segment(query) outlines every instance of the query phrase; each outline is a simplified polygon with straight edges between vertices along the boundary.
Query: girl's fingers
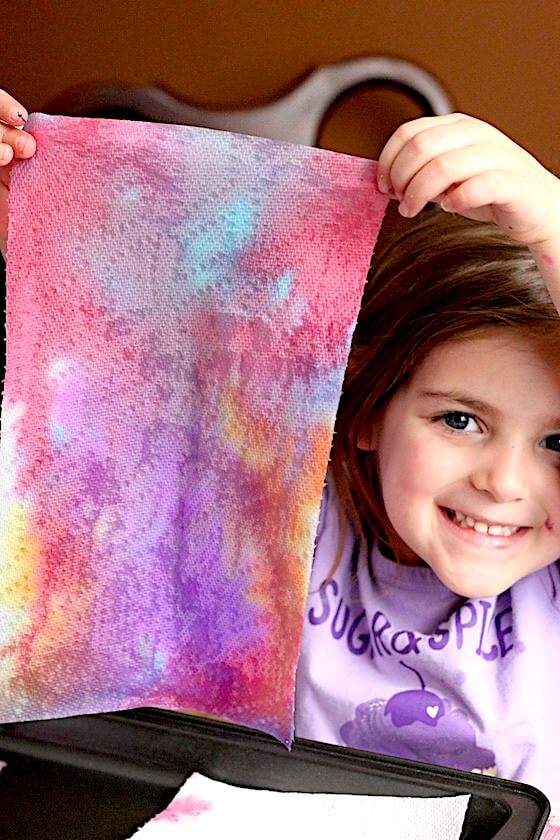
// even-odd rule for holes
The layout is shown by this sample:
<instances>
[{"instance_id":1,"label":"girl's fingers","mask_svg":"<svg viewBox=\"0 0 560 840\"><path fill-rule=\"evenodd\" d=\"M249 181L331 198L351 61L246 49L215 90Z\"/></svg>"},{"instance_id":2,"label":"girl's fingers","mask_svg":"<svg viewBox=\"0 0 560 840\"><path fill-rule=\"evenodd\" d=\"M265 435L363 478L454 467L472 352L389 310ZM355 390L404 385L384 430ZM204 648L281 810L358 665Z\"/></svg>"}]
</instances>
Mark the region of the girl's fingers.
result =
<instances>
[{"instance_id":1,"label":"girl's fingers","mask_svg":"<svg viewBox=\"0 0 560 840\"><path fill-rule=\"evenodd\" d=\"M5 166L10 163L14 156L14 152L13 148L9 145L4 143L0 143L0 166Z\"/></svg>"},{"instance_id":2,"label":"girl's fingers","mask_svg":"<svg viewBox=\"0 0 560 840\"><path fill-rule=\"evenodd\" d=\"M442 209L451 212L462 213L470 209L483 208L492 205L499 205L503 213L509 212L509 206L515 195L515 191L511 173L504 170L494 170L476 175L449 190L441 201Z\"/></svg>"},{"instance_id":3,"label":"girl's fingers","mask_svg":"<svg viewBox=\"0 0 560 840\"><path fill-rule=\"evenodd\" d=\"M464 150L467 154L471 146L481 146L482 142L491 150L496 144L496 140L486 131L473 121L458 121L444 126L438 125L427 128L418 133L407 143L403 146L393 161L389 173L389 180L397 197L402 197L409 183L418 171L431 162L455 150Z\"/></svg>"},{"instance_id":4,"label":"girl's fingers","mask_svg":"<svg viewBox=\"0 0 560 840\"><path fill-rule=\"evenodd\" d=\"M28 158L34 154L36 147L34 138L27 132L23 131L22 127L28 118L27 110L6 91L0 89L0 167L6 167L15 158Z\"/></svg>"},{"instance_id":5,"label":"girl's fingers","mask_svg":"<svg viewBox=\"0 0 560 840\"><path fill-rule=\"evenodd\" d=\"M36 147L34 138L28 133L19 129L0 124L0 165L7 165L14 157L21 158L26 158L30 157L34 154Z\"/></svg>"},{"instance_id":6,"label":"girl's fingers","mask_svg":"<svg viewBox=\"0 0 560 840\"><path fill-rule=\"evenodd\" d=\"M533 200L527 201L528 189L527 178L504 170L496 170L480 174L450 190L441 203L443 209L450 212L456 212L474 219L494 222L509 236L531 246L546 237L546 231L556 225L557 212L554 211L560 204L560 185L551 175L548 183L544 183L537 172L533 173L529 189L533 196ZM547 195L551 198L548 202L542 199Z\"/></svg>"},{"instance_id":7,"label":"girl's fingers","mask_svg":"<svg viewBox=\"0 0 560 840\"><path fill-rule=\"evenodd\" d=\"M15 99L8 93L4 90L0 90L0 121L16 127L24 124L28 118L27 110Z\"/></svg>"},{"instance_id":8,"label":"girl's fingers","mask_svg":"<svg viewBox=\"0 0 560 840\"><path fill-rule=\"evenodd\" d=\"M419 133L432 128L446 126L459 122L464 119L463 115L457 114L450 114L439 117L424 117L404 123L393 133L385 145L379 157L377 173L378 184L382 192L392 191L392 185L390 179L390 173L395 160L404 147L412 141Z\"/></svg>"},{"instance_id":9,"label":"girl's fingers","mask_svg":"<svg viewBox=\"0 0 560 840\"><path fill-rule=\"evenodd\" d=\"M399 209L402 215L411 217L417 214L428 202L438 200L456 186L476 176L501 170L508 167L503 165L508 161L508 155L504 156L503 150L493 147L473 145L466 148L454 149L438 156L427 163L411 178L403 192Z\"/></svg>"},{"instance_id":10,"label":"girl's fingers","mask_svg":"<svg viewBox=\"0 0 560 840\"><path fill-rule=\"evenodd\" d=\"M390 138L379 157L378 180L380 189L398 199L401 215L408 217L416 216L430 201L440 203L443 209L474 219L493 222L507 235L530 246L559 240L560 181L525 150L493 126L475 118L459 114L441 117L428 117L406 123Z\"/></svg>"}]
</instances>

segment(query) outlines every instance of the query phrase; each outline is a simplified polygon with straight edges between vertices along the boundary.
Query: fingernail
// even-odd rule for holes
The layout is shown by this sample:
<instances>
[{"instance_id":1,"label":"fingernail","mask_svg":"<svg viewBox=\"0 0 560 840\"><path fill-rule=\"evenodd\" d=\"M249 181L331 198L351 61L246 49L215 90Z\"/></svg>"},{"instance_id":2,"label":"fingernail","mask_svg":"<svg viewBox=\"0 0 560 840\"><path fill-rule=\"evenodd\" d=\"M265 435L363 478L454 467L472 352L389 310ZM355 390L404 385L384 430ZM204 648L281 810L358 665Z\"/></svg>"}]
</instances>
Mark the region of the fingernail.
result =
<instances>
[{"instance_id":1,"label":"fingernail","mask_svg":"<svg viewBox=\"0 0 560 840\"><path fill-rule=\"evenodd\" d=\"M399 205L399 214L405 217L408 217L412 215L410 207L404 203L401 202Z\"/></svg>"},{"instance_id":2,"label":"fingernail","mask_svg":"<svg viewBox=\"0 0 560 840\"><path fill-rule=\"evenodd\" d=\"M389 191L387 181L384 175L378 175L377 181L377 185L380 192L384 193L388 193Z\"/></svg>"},{"instance_id":3,"label":"fingernail","mask_svg":"<svg viewBox=\"0 0 560 840\"><path fill-rule=\"evenodd\" d=\"M15 152L19 155L25 154L28 149L30 145L29 137L24 135L17 139L14 145Z\"/></svg>"},{"instance_id":4,"label":"fingernail","mask_svg":"<svg viewBox=\"0 0 560 840\"><path fill-rule=\"evenodd\" d=\"M5 144L0 144L0 163L8 162L7 161L10 155L10 151L9 147Z\"/></svg>"},{"instance_id":5,"label":"fingernail","mask_svg":"<svg viewBox=\"0 0 560 840\"><path fill-rule=\"evenodd\" d=\"M17 108L12 111L11 116L11 120L14 125L20 125L25 123L28 119L28 115L24 108Z\"/></svg>"}]
</instances>

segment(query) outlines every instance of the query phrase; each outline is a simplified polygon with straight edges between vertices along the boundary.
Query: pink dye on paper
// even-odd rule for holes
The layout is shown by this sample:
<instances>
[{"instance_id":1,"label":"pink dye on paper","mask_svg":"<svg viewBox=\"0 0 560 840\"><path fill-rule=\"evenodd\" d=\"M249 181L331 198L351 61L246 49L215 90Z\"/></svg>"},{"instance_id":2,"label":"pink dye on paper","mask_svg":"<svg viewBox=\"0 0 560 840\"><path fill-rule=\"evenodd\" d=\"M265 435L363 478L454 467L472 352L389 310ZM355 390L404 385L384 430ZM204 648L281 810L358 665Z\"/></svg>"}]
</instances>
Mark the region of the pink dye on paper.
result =
<instances>
[{"instance_id":1,"label":"pink dye on paper","mask_svg":"<svg viewBox=\"0 0 560 840\"><path fill-rule=\"evenodd\" d=\"M186 796L172 801L168 807L154 818L154 821L169 821L176 822L185 817L195 817L211 809L212 806L210 802L191 796Z\"/></svg>"},{"instance_id":2,"label":"pink dye on paper","mask_svg":"<svg viewBox=\"0 0 560 840\"><path fill-rule=\"evenodd\" d=\"M190 127L33 115L26 126L37 140L37 155L14 166L11 184L7 290L7 358L0 451L0 721L46 718L148 706L196 711L269 732L288 744L292 738L295 674L318 513L344 369L373 246L387 200L375 190L375 162L284 143Z\"/></svg>"}]
</instances>

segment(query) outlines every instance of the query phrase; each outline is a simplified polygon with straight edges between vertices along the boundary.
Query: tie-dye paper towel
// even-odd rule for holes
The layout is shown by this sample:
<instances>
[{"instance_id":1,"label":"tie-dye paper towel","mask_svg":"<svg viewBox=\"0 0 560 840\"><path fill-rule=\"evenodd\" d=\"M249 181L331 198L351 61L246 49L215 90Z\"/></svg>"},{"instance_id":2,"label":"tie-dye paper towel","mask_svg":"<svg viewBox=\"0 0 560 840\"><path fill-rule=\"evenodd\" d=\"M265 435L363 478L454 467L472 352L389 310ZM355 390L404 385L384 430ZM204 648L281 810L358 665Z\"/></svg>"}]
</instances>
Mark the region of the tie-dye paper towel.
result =
<instances>
[{"instance_id":1,"label":"tie-dye paper towel","mask_svg":"<svg viewBox=\"0 0 560 840\"><path fill-rule=\"evenodd\" d=\"M353 326L385 200L374 188L374 162L285 143L190 127L33 115L26 127L37 137L37 155L15 165L11 184L7 293L7 364L1 422L0 463L0 720L4 722L148 706L192 710L267 731L287 743L292 737L295 672L318 513L336 411Z\"/></svg>"}]
</instances>

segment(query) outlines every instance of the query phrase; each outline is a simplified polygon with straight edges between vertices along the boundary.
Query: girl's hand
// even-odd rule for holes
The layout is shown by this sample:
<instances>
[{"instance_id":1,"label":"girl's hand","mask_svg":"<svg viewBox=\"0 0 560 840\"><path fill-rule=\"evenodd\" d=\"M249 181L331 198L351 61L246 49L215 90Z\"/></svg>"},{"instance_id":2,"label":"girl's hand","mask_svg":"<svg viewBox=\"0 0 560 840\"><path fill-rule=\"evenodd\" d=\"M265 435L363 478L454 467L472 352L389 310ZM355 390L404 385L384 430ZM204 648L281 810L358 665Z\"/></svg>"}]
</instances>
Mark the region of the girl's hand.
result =
<instances>
[{"instance_id":1,"label":"girl's hand","mask_svg":"<svg viewBox=\"0 0 560 840\"><path fill-rule=\"evenodd\" d=\"M420 118L404 124L388 140L379 158L378 181L380 190L398 198L401 215L408 217L415 216L429 202L438 202L444 210L482 221L493 221L508 236L527 245L547 263L560 253L560 181L527 152L491 125L461 113L443 116Z\"/></svg>"},{"instance_id":2,"label":"girl's hand","mask_svg":"<svg viewBox=\"0 0 560 840\"><path fill-rule=\"evenodd\" d=\"M5 91L0 90L0 249L4 257L6 252L8 212L8 195L11 164L14 158L29 158L34 154L36 147L34 137L21 129L28 117L27 112L24 107Z\"/></svg>"}]
</instances>

